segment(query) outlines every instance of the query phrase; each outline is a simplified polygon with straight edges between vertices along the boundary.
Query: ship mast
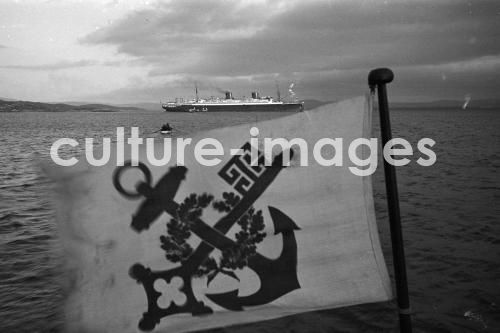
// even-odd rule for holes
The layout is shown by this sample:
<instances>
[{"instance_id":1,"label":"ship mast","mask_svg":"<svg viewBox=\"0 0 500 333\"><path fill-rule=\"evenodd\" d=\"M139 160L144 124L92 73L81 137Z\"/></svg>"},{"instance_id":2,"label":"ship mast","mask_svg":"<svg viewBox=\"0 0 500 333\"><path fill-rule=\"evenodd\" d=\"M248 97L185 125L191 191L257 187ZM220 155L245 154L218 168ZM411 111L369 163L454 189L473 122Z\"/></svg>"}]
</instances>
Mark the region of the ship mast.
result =
<instances>
[{"instance_id":1,"label":"ship mast","mask_svg":"<svg viewBox=\"0 0 500 333\"><path fill-rule=\"evenodd\" d=\"M195 80L195 91L196 101L197 103L199 98L198 97L198 90L197 83Z\"/></svg>"},{"instance_id":2,"label":"ship mast","mask_svg":"<svg viewBox=\"0 0 500 333\"><path fill-rule=\"evenodd\" d=\"M281 98L279 86L278 82L276 80L275 85L276 83L277 95L277 100L280 101L281 101Z\"/></svg>"}]
</instances>

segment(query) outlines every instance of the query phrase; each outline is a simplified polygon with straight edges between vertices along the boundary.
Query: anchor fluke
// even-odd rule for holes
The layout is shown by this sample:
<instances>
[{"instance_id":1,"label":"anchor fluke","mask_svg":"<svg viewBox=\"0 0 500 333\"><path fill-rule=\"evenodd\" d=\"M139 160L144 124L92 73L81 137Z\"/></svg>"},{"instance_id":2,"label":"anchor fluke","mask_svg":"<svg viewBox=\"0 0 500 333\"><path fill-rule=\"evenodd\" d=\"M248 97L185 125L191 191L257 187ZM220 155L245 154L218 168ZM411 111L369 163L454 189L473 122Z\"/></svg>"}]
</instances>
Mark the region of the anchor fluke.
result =
<instances>
[{"instance_id":1,"label":"anchor fluke","mask_svg":"<svg viewBox=\"0 0 500 333\"><path fill-rule=\"evenodd\" d=\"M274 226L275 234L292 232L293 234L293 230L300 230L300 229L292 219L275 207L270 206L268 207Z\"/></svg>"},{"instance_id":2,"label":"anchor fluke","mask_svg":"<svg viewBox=\"0 0 500 333\"><path fill-rule=\"evenodd\" d=\"M269 209L275 230L275 234L281 233L283 238L283 247L280 256L276 259L270 259L258 253L250 258L247 265L251 269L259 276L261 284L259 290L251 295L239 297L238 290L233 290L228 292L215 294L206 294L206 297L220 306L233 311L241 311L246 306L253 306L267 304L292 291L301 288L297 276L297 245L295 237L294 230L301 230L292 219L278 209L270 206Z\"/></svg>"},{"instance_id":3,"label":"anchor fluke","mask_svg":"<svg viewBox=\"0 0 500 333\"><path fill-rule=\"evenodd\" d=\"M238 296L238 289L227 292L216 294L206 294L207 298L208 298L213 302L217 304L226 309L233 311L242 311L244 310Z\"/></svg>"}]
</instances>

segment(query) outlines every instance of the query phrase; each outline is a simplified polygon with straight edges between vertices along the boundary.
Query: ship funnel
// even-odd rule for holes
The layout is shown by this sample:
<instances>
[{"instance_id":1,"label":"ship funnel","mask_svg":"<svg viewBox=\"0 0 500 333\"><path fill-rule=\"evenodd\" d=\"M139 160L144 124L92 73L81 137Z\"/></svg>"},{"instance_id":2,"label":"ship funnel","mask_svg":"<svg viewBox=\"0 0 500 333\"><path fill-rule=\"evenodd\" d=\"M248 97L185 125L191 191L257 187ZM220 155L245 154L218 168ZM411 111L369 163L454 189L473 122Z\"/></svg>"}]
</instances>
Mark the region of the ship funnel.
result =
<instances>
[{"instance_id":1,"label":"ship funnel","mask_svg":"<svg viewBox=\"0 0 500 333\"><path fill-rule=\"evenodd\" d=\"M228 99L233 99L232 93L230 91L226 91L225 94L225 98Z\"/></svg>"},{"instance_id":2,"label":"ship funnel","mask_svg":"<svg viewBox=\"0 0 500 333\"><path fill-rule=\"evenodd\" d=\"M251 95L253 99L260 99L260 96L258 92L252 92Z\"/></svg>"}]
</instances>

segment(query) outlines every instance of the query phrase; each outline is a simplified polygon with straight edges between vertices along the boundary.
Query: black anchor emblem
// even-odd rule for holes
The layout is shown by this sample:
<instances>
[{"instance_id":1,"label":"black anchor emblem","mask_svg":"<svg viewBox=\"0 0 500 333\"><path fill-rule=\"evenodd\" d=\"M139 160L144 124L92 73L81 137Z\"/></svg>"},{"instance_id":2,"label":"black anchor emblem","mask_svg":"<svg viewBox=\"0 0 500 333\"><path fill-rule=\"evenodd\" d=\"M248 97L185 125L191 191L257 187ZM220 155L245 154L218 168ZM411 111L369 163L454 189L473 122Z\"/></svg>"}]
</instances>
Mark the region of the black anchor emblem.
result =
<instances>
[{"instance_id":1,"label":"black anchor emblem","mask_svg":"<svg viewBox=\"0 0 500 333\"><path fill-rule=\"evenodd\" d=\"M148 298L148 308L139 323L140 330L150 331L160 322L161 318L178 313L190 313L195 316L213 313L212 309L196 299L192 287L192 278L198 268L215 248L221 250L235 245L235 241L225 236L238 219L246 212L274 180L283 168L283 152L275 157L271 166L265 168L254 184L245 190L245 194L229 213L220 219L212 227L197 217L190 225L191 231L203 241L181 266L163 271L153 271L138 263L134 264L129 271L130 276L143 285ZM275 234L281 233L283 238L283 249L278 259L270 259L257 253L248 259L248 267L257 273L261 282L259 290L252 295L239 297L237 290L219 294L206 294L211 301L229 310L240 311L245 307L266 304L300 287L297 277L297 247L294 231L299 229L291 219L277 208L269 206L269 211L273 222ZM187 173L187 168L182 166L173 167L159 180L154 188L150 185L152 177L148 168L142 163L135 167L129 161L123 166L117 168L113 176L114 186L121 194L129 198L147 197L133 216L131 227L138 232L145 230L164 212L174 217L179 206L173 199ZM178 276L183 282L179 290L186 296L186 301L181 305L171 302L167 308L158 307L158 299L161 295L154 287L154 283L160 279L168 283ZM121 175L127 168L138 168L145 175L145 181L136 186L137 192L130 192L124 189L120 182ZM247 143L243 148L249 148Z\"/></svg>"}]
</instances>

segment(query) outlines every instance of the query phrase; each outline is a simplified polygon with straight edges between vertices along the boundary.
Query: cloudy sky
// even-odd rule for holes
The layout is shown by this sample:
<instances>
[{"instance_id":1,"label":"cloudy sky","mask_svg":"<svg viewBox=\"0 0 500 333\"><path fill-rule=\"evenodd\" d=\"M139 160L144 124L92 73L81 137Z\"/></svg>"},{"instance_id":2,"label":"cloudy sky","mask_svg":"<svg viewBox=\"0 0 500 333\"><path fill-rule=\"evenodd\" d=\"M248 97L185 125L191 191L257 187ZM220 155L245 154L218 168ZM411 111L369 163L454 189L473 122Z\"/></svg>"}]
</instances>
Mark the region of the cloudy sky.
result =
<instances>
[{"instance_id":1,"label":"cloudy sky","mask_svg":"<svg viewBox=\"0 0 500 333\"><path fill-rule=\"evenodd\" d=\"M295 83L295 93L302 99L336 100L361 94L366 90L367 75L370 69L383 66L393 68L396 78L389 88L392 100L408 101L473 98L498 98L500 89L500 1L496 0L375 0L287 1L261 0L226 1L212 0L135 1L115 0L87 1L65 0L0 0L0 97L39 101L95 101L113 103L157 102L178 96L191 97L196 81L203 96L218 95L220 90L230 89L239 97L257 89L263 94L275 95L275 83L279 83L283 95L291 83Z\"/></svg>"}]
</instances>

